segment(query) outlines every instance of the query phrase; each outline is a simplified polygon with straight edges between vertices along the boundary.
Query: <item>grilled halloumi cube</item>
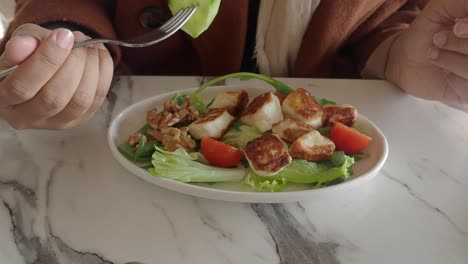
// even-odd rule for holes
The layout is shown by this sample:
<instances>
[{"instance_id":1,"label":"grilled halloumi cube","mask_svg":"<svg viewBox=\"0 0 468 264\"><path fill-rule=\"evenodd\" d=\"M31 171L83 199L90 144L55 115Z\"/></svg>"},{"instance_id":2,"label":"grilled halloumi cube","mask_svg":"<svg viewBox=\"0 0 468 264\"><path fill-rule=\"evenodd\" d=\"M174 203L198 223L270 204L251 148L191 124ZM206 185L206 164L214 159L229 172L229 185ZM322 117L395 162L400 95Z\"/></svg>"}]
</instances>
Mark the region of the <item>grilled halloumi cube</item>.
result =
<instances>
[{"instance_id":1,"label":"grilled halloumi cube","mask_svg":"<svg viewBox=\"0 0 468 264\"><path fill-rule=\"evenodd\" d=\"M272 130L272 132L276 134L281 138L287 142L289 143L293 143L296 139L305 134L311 131L316 130L311 126L302 122L287 118L273 125Z\"/></svg>"},{"instance_id":2,"label":"grilled halloumi cube","mask_svg":"<svg viewBox=\"0 0 468 264\"><path fill-rule=\"evenodd\" d=\"M356 120L357 114L357 109L350 105L325 105L324 107L323 105L324 115L323 122L325 126L331 126L338 122L351 127L353 126Z\"/></svg>"},{"instance_id":3,"label":"grilled halloumi cube","mask_svg":"<svg viewBox=\"0 0 468 264\"><path fill-rule=\"evenodd\" d=\"M323 110L321 106L313 97L308 91L302 88L298 88L293 92L288 95L285 99L282 105L282 109L285 116L286 117L303 122L315 128L318 128L322 126Z\"/></svg>"},{"instance_id":4,"label":"grilled halloumi cube","mask_svg":"<svg viewBox=\"0 0 468 264\"><path fill-rule=\"evenodd\" d=\"M213 109L222 108L226 108L231 115L235 116L242 112L248 103L249 99L248 93L244 90L238 92L222 92L216 95L212 104L210 108Z\"/></svg>"},{"instance_id":5,"label":"grilled halloumi cube","mask_svg":"<svg viewBox=\"0 0 468 264\"><path fill-rule=\"evenodd\" d=\"M292 158L288 152L287 144L276 135L272 134L267 134L249 142L246 147L245 154L251 168L257 175L264 176L272 176L278 173L292 162Z\"/></svg>"},{"instance_id":6,"label":"grilled halloumi cube","mask_svg":"<svg viewBox=\"0 0 468 264\"><path fill-rule=\"evenodd\" d=\"M277 92L275 94L278 98L280 102L281 106L284 101L288 94Z\"/></svg>"},{"instance_id":7,"label":"grilled halloumi cube","mask_svg":"<svg viewBox=\"0 0 468 264\"><path fill-rule=\"evenodd\" d=\"M298 138L290 147L289 152L293 158L299 159L303 159L311 161L321 161L326 160L331 157L335 148L335 144L329 139L323 136L317 131L312 131Z\"/></svg>"},{"instance_id":8,"label":"grilled halloumi cube","mask_svg":"<svg viewBox=\"0 0 468 264\"><path fill-rule=\"evenodd\" d=\"M283 120L283 114L281 109L281 105L278 98L272 93L268 92L258 96L248 105L246 109L241 116L239 120L244 123L257 127L261 132L264 132L272 129L273 124Z\"/></svg>"},{"instance_id":9,"label":"grilled halloumi cube","mask_svg":"<svg viewBox=\"0 0 468 264\"><path fill-rule=\"evenodd\" d=\"M189 132L193 138L197 139L201 139L203 137L208 137L212 138L217 139L221 138L227 131L233 122L235 118L229 114L227 110L223 108L224 109L214 109L210 111L204 116L198 119L189 125Z\"/></svg>"}]
</instances>

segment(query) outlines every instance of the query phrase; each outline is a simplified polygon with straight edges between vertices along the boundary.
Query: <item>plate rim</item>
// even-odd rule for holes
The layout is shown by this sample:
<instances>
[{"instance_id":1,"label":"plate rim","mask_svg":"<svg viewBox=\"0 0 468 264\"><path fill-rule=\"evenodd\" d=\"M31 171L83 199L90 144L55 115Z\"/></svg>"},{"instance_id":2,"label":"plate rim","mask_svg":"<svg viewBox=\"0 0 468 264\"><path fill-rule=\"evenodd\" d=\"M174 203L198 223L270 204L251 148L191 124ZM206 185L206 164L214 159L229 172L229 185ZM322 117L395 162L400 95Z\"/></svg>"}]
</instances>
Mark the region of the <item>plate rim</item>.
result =
<instances>
[{"instance_id":1,"label":"plate rim","mask_svg":"<svg viewBox=\"0 0 468 264\"><path fill-rule=\"evenodd\" d=\"M178 92L191 92L199 87L191 87L193 88L180 89L155 95L138 101L127 106L111 120L107 130L107 141L113 157L117 160L120 165L143 180L159 187L183 194L210 199L231 202L254 203L273 203L296 202L305 199L314 195L323 195L331 192L350 188L355 185L366 183L375 177L377 173L381 170L388 157L388 142L385 136L379 128L370 120L365 116L358 112L358 117L371 125L375 129L382 140L382 150L381 157L373 167L363 175L352 179L346 182L324 188L283 192L248 192L210 188L193 184L180 182L162 177L157 177L150 174L130 161L121 154L114 141L113 132L120 120L137 105L146 103L170 96ZM254 89L267 91L267 88L261 87L241 87L237 85L209 86L207 89L225 88L240 89Z\"/></svg>"}]
</instances>

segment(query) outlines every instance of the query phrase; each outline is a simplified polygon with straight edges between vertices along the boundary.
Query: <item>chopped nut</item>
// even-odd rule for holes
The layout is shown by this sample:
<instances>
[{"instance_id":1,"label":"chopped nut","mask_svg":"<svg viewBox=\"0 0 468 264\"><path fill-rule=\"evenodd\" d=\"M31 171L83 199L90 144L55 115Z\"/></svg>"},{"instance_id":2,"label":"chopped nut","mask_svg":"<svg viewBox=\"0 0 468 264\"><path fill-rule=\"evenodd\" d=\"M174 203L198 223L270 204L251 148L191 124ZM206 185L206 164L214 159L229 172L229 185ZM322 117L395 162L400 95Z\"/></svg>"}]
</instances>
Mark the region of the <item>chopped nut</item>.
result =
<instances>
[{"instance_id":1,"label":"chopped nut","mask_svg":"<svg viewBox=\"0 0 468 264\"><path fill-rule=\"evenodd\" d=\"M188 130L187 128L183 128L182 130L177 128L168 128L164 130L161 132L165 133L163 137L162 143L167 151L174 151L179 148L182 148L186 150L190 150L194 149L196 145L195 141L191 138L191 136L187 134Z\"/></svg>"},{"instance_id":2,"label":"chopped nut","mask_svg":"<svg viewBox=\"0 0 468 264\"><path fill-rule=\"evenodd\" d=\"M139 133L136 134L132 135L131 135L128 140L128 144L131 146L136 146L138 144L140 140L143 135Z\"/></svg>"},{"instance_id":3,"label":"chopped nut","mask_svg":"<svg viewBox=\"0 0 468 264\"><path fill-rule=\"evenodd\" d=\"M163 137L163 132L162 134L161 130L152 129L148 129L147 131L147 135L148 134L154 138L156 140L160 142L162 141Z\"/></svg>"},{"instance_id":4,"label":"chopped nut","mask_svg":"<svg viewBox=\"0 0 468 264\"><path fill-rule=\"evenodd\" d=\"M189 128L185 127L178 128L170 127L168 128L164 128L160 130L148 129L147 133L152 136L163 144L164 148L168 151L174 151L180 148L188 151L192 150L196 147L196 143L187 132Z\"/></svg>"},{"instance_id":5,"label":"chopped nut","mask_svg":"<svg viewBox=\"0 0 468 264\"><path fill-rule=\"evenodd\" d=\"M191 121L195 120L199 117L199 113L190 103L190 98L186 96L183 103L179 105L174 101L164 103L164 109L162 112L158 112L157 109L152 109L147 112L146 119L147 123L154 129L161 129L173 126L181 122L186 121Z\"/></svg>"}]
</instances>

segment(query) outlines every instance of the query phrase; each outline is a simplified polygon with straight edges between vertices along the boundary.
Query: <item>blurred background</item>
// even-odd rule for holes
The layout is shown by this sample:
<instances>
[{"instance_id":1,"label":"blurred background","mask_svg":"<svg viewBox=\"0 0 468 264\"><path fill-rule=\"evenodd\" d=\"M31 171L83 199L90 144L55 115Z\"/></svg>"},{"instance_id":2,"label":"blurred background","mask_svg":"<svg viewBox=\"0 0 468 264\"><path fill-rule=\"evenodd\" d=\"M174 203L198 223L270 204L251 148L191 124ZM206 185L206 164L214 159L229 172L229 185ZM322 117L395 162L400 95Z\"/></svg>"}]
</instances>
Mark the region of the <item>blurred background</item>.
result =
<instances>
[{"instance_id":1,"label":"blurred background","mask_svg":"<svg viewBox=\"0 0 468 264\"><path fill-rule=\"evenodd\" d=\"M0 0L0 39L3 38L6 26L11 18L12 17L15 4L15 0Z\"/></svg>"}]
</instances>

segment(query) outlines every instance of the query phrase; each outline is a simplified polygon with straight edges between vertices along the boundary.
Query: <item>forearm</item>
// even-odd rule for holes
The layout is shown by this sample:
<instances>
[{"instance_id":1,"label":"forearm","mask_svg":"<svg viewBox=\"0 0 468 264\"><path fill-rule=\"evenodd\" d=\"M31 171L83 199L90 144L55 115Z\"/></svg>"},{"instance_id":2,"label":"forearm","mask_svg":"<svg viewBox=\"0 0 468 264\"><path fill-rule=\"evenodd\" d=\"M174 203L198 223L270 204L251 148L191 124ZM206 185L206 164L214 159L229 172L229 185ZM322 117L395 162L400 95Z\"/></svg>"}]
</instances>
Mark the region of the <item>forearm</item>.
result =
<instances>
[{"instance_id":1,"label":"forearm","mask_svg":"<svg viewBox=\"0 0 468 264\"><path fill-rule=\"evenodd\" d=\"M389 37L378 46L370 56L367 62L361 72L361 77L368 79L384 79L388 80L397 84L398 80L397 76L398 74L394 66L397 62L394 55L398 45L398 39L402 32L399 32Z\"/></svg>"}]
</instances>

